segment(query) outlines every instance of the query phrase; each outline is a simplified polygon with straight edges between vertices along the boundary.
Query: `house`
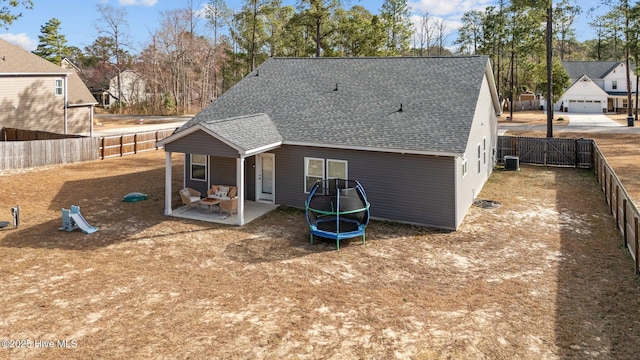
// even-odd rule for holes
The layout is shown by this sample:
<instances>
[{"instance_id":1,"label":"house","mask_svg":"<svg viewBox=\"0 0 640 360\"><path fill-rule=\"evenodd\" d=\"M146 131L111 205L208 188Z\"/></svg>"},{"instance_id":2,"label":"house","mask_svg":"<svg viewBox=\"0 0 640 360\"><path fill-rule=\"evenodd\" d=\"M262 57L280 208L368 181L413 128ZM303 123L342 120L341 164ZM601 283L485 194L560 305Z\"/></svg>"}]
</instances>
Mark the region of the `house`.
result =
<instances>
[{"instance_id":1,"label":"house","mask_svg":"<svg viewBox=\"0 0 640 360\"><path fill-rule=\"evenodd\" d=\"M236 224L244 224L244 205L252 201L302 207L315 181L330 178L346 178L361 181L371 205L371 218L456 230L494 168L497 136L497 118L500 108L489 59L484 56L464 57L324 58L270 58L170 136L158 142L166 151L165 214L172 214L171 201L174 190L171 186L171 153L180 153L185 155L184 186L203 192L213 184L237 185L240 200Z\"/></svg>"},{"instance_id":2,"label":"house","mask_svg":"<svg viewBox=\"0 0 640 360\"><path fill-rule=\"evenodd\" d=\"M628 105L626 71L625 61L566 61L562 63L570 78L571 85L562 95L559 101L554 105L554 109L567 112L592 113L616 112L623 113L627 111ZM631 92L635 95L637 84L635 74L631 69Z\"/></svg>"},{"instance_id":3,"label":"house","mask_svg":"<svg viewBox=\"0 0 640 360\"><path fill-rule=\"evenodd\" d=\"M17 46L0 39L0 127L8 127L29 130L36 130L67 134L82 133L91 133L93 129L93 120L95 99L74 70L58 66Z\"/></svg>"},{"instance_id":4,"label":"house","mask_svg":"<svg viewBox=\"0 0 640 360\"><path fill-rule=\"evenodd\" d=\"M107 92L109 94L109 98L105 101L108 106L121 99L122 104L136 104L146 100L146 83L141 75L132 70L125 70L120 73L120 81L121 95L118 86L118 76L111 78L109 82L109 88Z\"/></svg>"}]
</instances>

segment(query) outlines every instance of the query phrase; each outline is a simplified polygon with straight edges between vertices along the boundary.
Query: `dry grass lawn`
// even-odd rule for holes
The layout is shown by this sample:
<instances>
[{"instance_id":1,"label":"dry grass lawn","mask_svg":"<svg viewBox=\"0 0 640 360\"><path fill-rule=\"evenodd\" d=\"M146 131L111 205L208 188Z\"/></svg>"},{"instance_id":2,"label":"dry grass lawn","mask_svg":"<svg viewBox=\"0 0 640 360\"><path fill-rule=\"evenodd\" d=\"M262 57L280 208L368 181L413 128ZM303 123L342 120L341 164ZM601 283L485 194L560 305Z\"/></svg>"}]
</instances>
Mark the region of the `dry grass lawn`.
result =
<instances>
[{"instance_id":1,"label":"dry grass lawn","mask_svg":"<svg viewBox=\"0 0 640 360\"><path fill-rule=\"evenodd\" d=\"M21 343L3 342L0 359L180 358L203 359L551 359L579 358L636 359L640 345L640 287L627 251L624 247L591 171L523 166L520 172L496 171L479 196L503 203L498 209L471 208L459 232L449 232L374 221L367 230L367 245L355 240L335 252L333 242L308 243L308 232L302 211L282 208L241 228L163 217L164 153L159 151L128 157L4 174L0 176L0 220L9 220L11 206L21 204L22 223L18 229L0 229L0 339L25 341ZM100 230L94 234L60 231L60 208L79 204L86 219ZM150 200L134 203L120 202L123 194L138 190L150 194ZM66 340L69 348L34 348L38 341ZM175 156L174 178L179 187L182 162ZM26 348L5 348L23 344Z\"/></svg>"}]
</instances>

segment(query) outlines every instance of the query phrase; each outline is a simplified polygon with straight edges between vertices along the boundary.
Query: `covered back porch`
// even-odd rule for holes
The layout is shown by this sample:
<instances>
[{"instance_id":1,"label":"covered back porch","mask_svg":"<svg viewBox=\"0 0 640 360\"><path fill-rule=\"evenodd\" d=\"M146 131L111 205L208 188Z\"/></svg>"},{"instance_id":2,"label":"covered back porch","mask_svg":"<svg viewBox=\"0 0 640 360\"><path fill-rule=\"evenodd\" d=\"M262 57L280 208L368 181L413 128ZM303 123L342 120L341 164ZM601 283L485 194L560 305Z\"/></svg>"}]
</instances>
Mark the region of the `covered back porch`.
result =
<instances>
[{"instance_id":1,"label":"covered back porch","mask_svg":"<svg viewBox=\"0 0 640 360\"><path fill-rule=\"evenodd\" d=\"M274 172L274 155L268 152L281 146L282 138L266 114L257 114L248 116L220 120L202 121L181 129L172 135L158 142L158 146L163 146L166 154L165 167L165 214L185 218L241 226L276 208ZM215 185L219 185L235 187L233 200L237 200L237 211L220 211L218 205L207 206L196 202L172 209L173 194L186 187L193 188L199 192L201 197L206 198L208 189ZM181 189L172 189L171 156L173 152L185 154L184 180Z\"/></svg>"}]
</instances>

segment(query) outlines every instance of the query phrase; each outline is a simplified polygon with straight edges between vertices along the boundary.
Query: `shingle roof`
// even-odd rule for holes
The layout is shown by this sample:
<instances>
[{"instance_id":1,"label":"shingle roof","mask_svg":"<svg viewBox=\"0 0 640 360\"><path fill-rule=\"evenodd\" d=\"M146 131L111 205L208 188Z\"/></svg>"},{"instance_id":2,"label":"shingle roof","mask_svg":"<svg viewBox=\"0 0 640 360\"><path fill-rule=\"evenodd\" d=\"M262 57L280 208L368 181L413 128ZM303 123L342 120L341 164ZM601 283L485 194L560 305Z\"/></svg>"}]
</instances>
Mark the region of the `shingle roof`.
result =
<instances>
[{"instance_id":1,"label":"shingle roof","mask_svg":"<svg viewBox=\"0 0 640 360\"><path fill-rule=\"evenodd\" d=\"M561 63L569 75L571 80L575 81L583 75L587 75L590 79L595 80L603 79L607 74L621 63L620 61L565 61Z\"/></svg>"},{"instance_id":2,"label":"shingle roof","mask_svg":"<svg viewBox=\"0 0 640 360\"><path fill-rule=\"evenodd\" d=\"M34 74L38 73L45 74L62 74L69 73L68 100L69 104L73 105L78 104L97 104L96 100L77 74L71 70L65 69L50 62L17 46L0 39L0 75L5 74Z\"/></svg>"},{"instance_id":3,"label":"shingle roof","mask_svg":"<svg viewBox=\"0 0 640 360\"><path fill-rule=\"evenodd\" d=\"M229 141L237 148L246 151L281 142L282 137L268 115L264 114L254 114L254 115L218 120L211 120L199 122L201 126ZM260 129L260 131L243 131L247 128Z\"/></svg>"},{"instance_id":4,"label":"shingle roof","mask_svg":"<svg viewBox=\"0 0 640 360\"><path fill-rule=\"evenodd\" d=\"M268 114L284 141L289 143L423 151L464 153L488 62L488 56L467 57L442 57L346 58L271 58L264 63L182 127L179 132L201 122L210 123L223 119L259 113ZM246 133L254 135L260 132L249 122L235 124L234 134Z\"/></svg>"}]
</instances>

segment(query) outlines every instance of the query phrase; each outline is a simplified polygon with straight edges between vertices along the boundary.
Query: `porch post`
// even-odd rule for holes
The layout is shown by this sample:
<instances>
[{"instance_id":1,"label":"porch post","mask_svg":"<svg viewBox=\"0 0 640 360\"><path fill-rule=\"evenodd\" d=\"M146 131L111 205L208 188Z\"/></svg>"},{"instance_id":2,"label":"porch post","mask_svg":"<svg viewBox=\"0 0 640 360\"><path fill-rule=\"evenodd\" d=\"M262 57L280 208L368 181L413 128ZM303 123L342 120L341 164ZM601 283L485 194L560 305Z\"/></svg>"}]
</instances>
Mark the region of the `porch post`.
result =
<instances>
[{"instance_id":1,"label":"porch post","mask_svg":"<svg viewBox=\"0 0 640 360\"><path fill-rule=\"evenodd\" d=\"M241 226L244 225L244 211L245 189L245 158L241 155L237 160L236 167L237 171L238 207L238 221L237 225Z\"/></svg>"},{"instance_id":2,"label":"porch post","mask_svg":"<svg viewBox=\"0 0 640 360\"><path fill-rule=\"evenodd\" d=\"M164 214L169 216L172 212L171 206L171 202L172 196L171 198L172 191L171 187L172 181L172 163L171 158L172 152L165 151L165 209Z\"/></svg>"}]
</instances>

